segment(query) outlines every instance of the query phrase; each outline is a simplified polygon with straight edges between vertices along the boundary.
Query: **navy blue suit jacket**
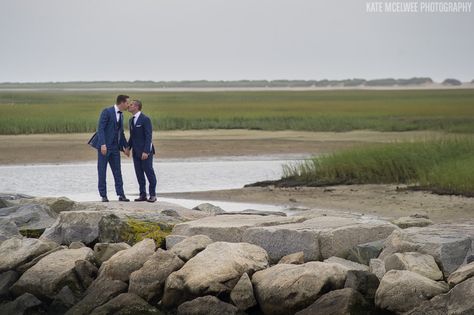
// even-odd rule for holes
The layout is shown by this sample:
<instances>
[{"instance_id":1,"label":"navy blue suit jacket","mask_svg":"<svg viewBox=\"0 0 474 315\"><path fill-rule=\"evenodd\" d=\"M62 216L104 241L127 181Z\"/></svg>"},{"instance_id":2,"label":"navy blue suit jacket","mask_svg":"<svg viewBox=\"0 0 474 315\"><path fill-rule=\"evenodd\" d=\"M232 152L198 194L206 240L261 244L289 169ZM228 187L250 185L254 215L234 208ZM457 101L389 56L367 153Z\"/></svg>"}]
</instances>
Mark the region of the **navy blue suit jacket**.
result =
<instances>
[{"instance_id":1,"label":"navy blue suit jacket","mask_svg":"<svg viewBox=\"0 0 474 315\"><path fill-rule=\"evenodd\" d=\"M129 121L130 135L129 144L129 148L133 150L133 156L140 158L143 152L148 154L156 152L152 143L152 126L150 118L142 112L139 116L134 126L132 117Z\"/></svg>"},{"instance_id":2,"label":"navy blue suit jacket","mask_svg":"<svg viewBox=\"0 0 474 315\"><path fill-rule=\"evenodd\" d=\"M109 148L113 147L113 142L115 135L118 122L117 122L115 110L114 106L103 109L101 113L99 120L96 134L89 140L89 144L95 148L100 149L101 145L105 145ZM119 150L123 151L124 149L128 147L128 143L125 137L123 126L123 119L120 124L118 132L119 134L118 145L119 143Z\"/></svg>"}]
</instances>

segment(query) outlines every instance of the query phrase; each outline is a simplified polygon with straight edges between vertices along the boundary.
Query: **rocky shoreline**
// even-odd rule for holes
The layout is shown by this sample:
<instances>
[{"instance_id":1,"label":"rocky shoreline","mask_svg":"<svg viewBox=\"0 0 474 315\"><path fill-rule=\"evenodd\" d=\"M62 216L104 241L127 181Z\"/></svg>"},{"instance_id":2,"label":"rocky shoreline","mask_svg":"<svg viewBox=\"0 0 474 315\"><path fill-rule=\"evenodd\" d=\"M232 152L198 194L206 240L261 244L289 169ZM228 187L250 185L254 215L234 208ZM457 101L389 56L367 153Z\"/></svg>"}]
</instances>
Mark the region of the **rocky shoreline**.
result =
<instances>
[{"instance_id":1,"label":"rocky shoreline","mask_svg":"<svg viewBox=\"0 0 474 315\"><path fill-rule=\"evenodd\" d=\"M151 209L131 204L115 203L105 206L99 203L77 203L66 198L34 198L22 195L0 194L0 314L278 314L474 314L474 226L472 222L435 224L425 215L415 214L389 221L367 216L307 210L296 215L256 211L229 213L209 204L189 209L170 204L156 204Z\"/></svg>"}]
</instances>

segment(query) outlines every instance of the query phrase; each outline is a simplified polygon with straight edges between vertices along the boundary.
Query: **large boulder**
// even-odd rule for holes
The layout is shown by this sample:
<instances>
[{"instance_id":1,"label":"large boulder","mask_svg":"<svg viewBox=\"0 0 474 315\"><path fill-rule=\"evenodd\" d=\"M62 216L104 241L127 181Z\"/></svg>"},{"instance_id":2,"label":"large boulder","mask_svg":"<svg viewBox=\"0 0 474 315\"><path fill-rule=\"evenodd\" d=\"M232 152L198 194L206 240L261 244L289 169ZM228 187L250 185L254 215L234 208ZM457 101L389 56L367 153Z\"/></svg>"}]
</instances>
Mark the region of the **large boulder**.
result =
<instances>
[{"instance_id":1,"label":"large boulder","mask_svg":"<svg viewBox=\"0 0 474 315\"><path fill-rule=\"evenodd\" d=\"M242 242L244 235L249 228L260 226L268 226L282 224L286 224L305 221L305 218L293 216L293 217L270 216L248 215L233 215L229 216L225 215L215 216L207 217L197 220L177 224L173 229L172 235L192 236L195 235L208 235L213 241L234 242Z\"/></svg>"},{"instance_id":2,"label":"large boulder","mask_svg":"<svg viewBox=\"0 0 474 315\"><path fill-rule=\"evenodd\" d=\"M33 295L29 293L25 293L13 301L0 305L0 314L12 315L35 314L38 309L42 304L40 300ZM43 312L39 312L40 315Z\"/></svg>"},{"instance_id":3,"label":"large boulder","mask_svg":"<svg viewBox=\"0 0 474 315\"><path fill-rule=\"evenodd\" d=\"M133 272L130 277L129 292L139 296L148 302L154 304L158 303L161 299L163 295L165 283L166 280L171 273L180 269L185 264L178 256L171 252L158 249L144 264L139 270Z\"/></svg>"},{"instance_id":4,"label":"large boulder","mask_svg":"<svg viewBox=\"0 0 474 315\"><path fill-rule=\"evenodd\" d=\"M57 217L57 213L52 210L47 206L38 204L28 204L26 205L17 205L10 207L0 209L0 218L11 219L16 224L20 231L24 230L27 231L41 231L53 225Z\"/></svg>"},{"instance_id":5,"label":"large boulder","mask_svg":"<svg viewBox=\"0 0 474 315\"><path fill-rule=\"evenodd\" d=\"M20 295L27 292L32 294L40 298L52 299L64 285L68 285L73 291L78 292L84 290L75 273L75 261L80 260L94 261L94 256L93 251L88 247L76 249L66 249L55 252L43 258L35 265L26 271L20 278L11 288L11 292L16 296Z\"/></svg>"},{"instance_id":6,"label":"large boulder","mask_svg":"<svg viewBox=\"0 0 474 315\"><path fill-rule=\"evenodd\" d=\"M472 262L468 264L461 267L452 273L450 275L448 279L448 284L452 287L464 281L469 278L474 277L474 262Z\"/></svg>"},{"instance_id":7,"label":"large boulder","mask_svg":"<svg viewBox=\"0 0 474 315\"><path fill-rule=\"evenodd\" d=\"M191 301L186 302L180 305L177 310L177 315L235 315L239 314L238 308L228 303L223 302L214 296L203 296L195 299Z\"/></svg>"},{"instance_id":8,"label":"large boulder","mask_svg":"<svg viewBox=\"0 0 474 315\"><path fill-rule=\"evenodd\" d=\"M351 288L357 291L362 294L367 301L373 303L375 298L375 294L377 290L380 283L378 277L374 274L367 271L355 270L348 270L346 281L344 287L347 288Z\"/></svg>"},{"instance_id":9,"label":"large boulder","mask_svg":"<svg viewBox=\"0 0 474 315\"><path fill-rule=\"evenodd\" d=\"M343 289L346 278L347 269L341 265L321 262L309 262L301 265L283 264L278 264L264 270L255 273L252 278L252 282L254 287L257 300L264 314L290 314L303 309L313 303L323 294L328 290Z\"/></svg>"},{"instance_id":10,"label":"large boulder","mask_svg":"<svg viewBox=\"0 0 474 315\"><path fill-rule=\"evenodd\" d=\"M290 224L286 224L264 227L257 227L248 229L243 238L244 242L255 244L267 250L272 263L276 263L284 256L299 251L303 251L307 261L326 259L332 256L336 256L346 258L352 248L356 245L385 238L398 228L394 225L385 221L377 220L369 220L357 218L345 217L321 216L298 223Z\"/></svg>"},{"instance_id":11,"label":"large boulder","mask_svg":"<svg viewBox=\"0 0 474 315\"><path fill-rule=\"evenodd\" d=\"M350 249L347 259L356 262L366 265L369 265L370 260L378 257L382 250L384 246L385 239L379 240L362 244L359 244Z\"/></svg>"},{"instance_id":12,"label":"large boulder","mask_svg":"<svg viewBox=\"0 0 474 315\"><path fill-rule=\"evenodd\" d=\"M175 254L184 261L187 261L193 257L198 253L206 248L206 247L213 242L208 236L204 235L195 235L185 239L174 246L170 251Z\"/></svg>"},{"instance_id":13,"label":"large boulder","mask_svg":"<svg viewBox=\"0 0 474 315\"><path fill-rule=\"evenodd\" d=\"M5 300L3 299L8 299L10 296L9 290L12 285L18 280L19 276L20 276L18 272L11 270L1 273L0 274L0 301Z\"/></svg>"},{"instance_id":14,"label":"large boulder","mask_svg":"<svg viewBox=\"0 0 474 315\"><path fill-rule=\"evenodd\" d=\"M376 293L375 300L376 305L382 309L386 309L393 312L400 313L406 312L412 309L424 301L428 300L437 295L447 292L449 288L447 284L443 282L437 282L414 272L403 270L391 270L386 273L382 279Z\"/></svg>"},{"instance_id":15,"label":"large boulder","mask_svg":"<svg viewBox=\"0 0 474 315\"><path fill-rule=\"evenodd\" d=\"M30 261L36 257L55 248L57 248L59 245L53 242L40 240L32 238L12 238L3 242L0 246L0 272L1 272L16 268L21 265Z\"/></svg>"},{"instance_id":16,"label":"large boulder","mask_svg":"<svg viewBox=\"0 0 474 315\"><path fill-rule=\"evenodd\" d=\"M304 259L304 252L300 251L302 252L298 252L291 254L287 255L281 258L278 264L302 264L305 262Z\"/></svg>"},{"instance_id":17,"label":"large boulder","mask_svg":"<svg viewBox=\"0 0 474 315\"><path fill-rule=\"evenodd\" d=\"M250 279L247 273L244 273L238 282L232 290L230 296L230 297L235 306L236 305L238 309L244 311L256 305L257 303L255 298L252 284Z\"/></svg>"},{"instance_id":18,"label":"large boulder","mask_svg":"<svg viewBox=\"0 0 474 315\"><path fill-rule=\"evenodd\" d=\"M76 304L70 309L66 313L66 315L88 315L96 308L106 303L115 297L122 293L126 292L128 285L124 282L119 280L103 279L99 280L101 281L94 281L91 285L86 291L83 298Z\"/></svg>"},{"instance_id":19,"label":"large boulder","mask_svg":"<svg viewBox=\"0 0 474 315\"><path fill-rule=\"evenodd\" d=\"M22 199L19 200L19 204L25 205L30 204L39 204L44 205L48 207L55 212L59 214L60 212L73 210L76 204L75 202L66 197L60 197L56 198L52 197L36 197L38 198Z\"/></svg>"},{"instance_id":20,"label":"large boulder","mask_svg":"<svg viewBox=\"0 0 474 315\"><path fill-rule=\"evenodd\" d=\"M353 289L349 288L345 288L329 292L322 296L311 305L305 309L296 313L296 315L361 315L370 314L372 310L369 304L360 293Z\"/></svg>"},{"instance_id":21,"label":"large boulder","mask_svg":"<svg viewBox=\"0 0 474 315\"><path fill-rule=\"evenodd\" d=\"M124 282L128 282L131 273L140 269L143 265L155 252L155 242L151 239L144 239L143 241L139 242L129 249L118 252L100 266L98 278L106 278L114 280L120 280Z\"/></svg>"},{"instance_id":22,"label":"large boulder","mask_svg":"<svg viewBox=\"0 0 474 315\"><path fill-rule=\"evenodd\" d=\"M59 217L56 222L41 235L40 239L53 241L60 244L68 245L74 242L80 241L86 244L90 244L96 242L99 237L99 221L107 214L103 212L93 211L71 211L60 213Z\"/></svg>"},{"instance_id":23,"label":"large boulder","mask_svg":"<svg viewBox=\"0 0 474 315\"><path fill-rule=\"evenodd\" d=\"M369 266L369 272L370 272L376 275L380 281L382 279L386 272L384 261L380 259L370 259Z\"/></svg>"},{"instance_id":24,"label":"large boulder","mask_svg":"<svg viewBox=\"0 0 474 315\"><path fill-rule=\"evenodd\" d=\"M149 304L137 295L129 293L123 293L112 299L103 305L96 308L90 315L111 315L115 314L126 315L133 315L137 314L142 315L161 315L162 313L156 308Z\"/></svg>"},{"instance_id":25,"label":"large boulder","mask_svg":"<svg viewBox=\"0 0 474 315\"><path fill-rule=\"evenodd\" d=\"M460 224L456 225L434 225L422 228L417 227L394 231L386 240L384 249L378 258L384 259L392 254L399 252L418 252L433 256L436 262L440 267L446 277L462 265L472 249L472 239L474 239L474 226Z\"/></svg>"},{"instance_id":26,"label":"large boulder","mask_svg":"<svg viewBox=\"0 0 474 315\"><path fill-rule=\"evenodd\" d=\"M438 315L450 314L463 315L472 315L474 312L474 301L473 297L474 287L474 278L470 278L456 286L447 293L436 296L430 300L422 303L412 310L406 313L406 315L425 315L429 314Z\"/></svg>"},{"instance_id":27,"label":"large boulder","mask_svg":"<svg viewBox=\"0 0 474 315\"><path fill-rule=\"evenodd\" d=\"M331 263L339 264L345 267L349 270L353 270L368 271L369 267L365 265L361 264L348 260L338 257L334 257L334 256L324 260L324 262Z\"/></svg>"},{"instance_id":28,"label":"large boulder","mask_svg":"<svg viewBox=\"0 0 474 315\"><path fill-rule=\"evenodd\" d=\"M122 242L123 243L96 243L94 246L94 252L97 260L99 264L101 264L109 259L115 254L120 251L125 250L131 248L131 246L126 243Z\"/></svg>"},{"instance_id":29,"label":"large boulder","mask_svg":"<svg viewBox=\"0 0 474 315\"><path fill-rule=\"evenodd\" d=\"M0 218L0 244L4 241L10 238L15 237L21 238L22 236L19 231L18 227L12 219Z\"/></svg>"},{"instance_id":30,"label":"large boulder","mask_svg":"<svg viewBox=\"0 0 474 315\"><path fill-rule=\"evenodd\" d=\"M163 305L168 307L178 305L183 302L200 296L211 295L222 296L229 295L231 291L245 272L251 275L255 272L264 269L268 267L268 257L266 251L257 246L245 243L235 243L217 242L209 245L201 252L192 258L178 271L171 274L166 281L164 295L162 301Z\"/></svg>"},{"instance_id":31,"label":"large boulder","mask_svg":"<svg viewBox=\"0 0 474 315\"><path fill-rule=\"evenodd\" d=\"M407 270L415 272L428 278L436 281L443 279L443 275L436 263L434 259L431 255L423 254L416 252L407 252L403 253L396 253L389 256L385 258L384 262L386 271L393 270Z\"/></svg>"}]
</instances>

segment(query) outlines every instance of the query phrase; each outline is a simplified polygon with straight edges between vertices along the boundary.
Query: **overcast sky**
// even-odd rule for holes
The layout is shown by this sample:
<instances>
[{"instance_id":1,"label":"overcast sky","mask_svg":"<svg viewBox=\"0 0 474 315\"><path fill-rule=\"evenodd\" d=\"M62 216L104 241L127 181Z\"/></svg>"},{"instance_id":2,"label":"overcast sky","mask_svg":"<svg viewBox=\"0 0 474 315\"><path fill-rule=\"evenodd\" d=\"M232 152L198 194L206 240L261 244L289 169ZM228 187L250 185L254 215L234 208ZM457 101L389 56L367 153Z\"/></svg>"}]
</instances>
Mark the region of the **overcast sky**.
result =
<instances>
[{"instance_id":1,"label":"overcast sky","mask_svg":"<svg viewBox=\"0 0 474 315\"><path fill-rule=\"evenodd\" d=\"M0 82L123 80L172 80L309 79L380 78L387 77L406 78L416 76L428 76L438 81L451 77L467 81L474 79L474 12L461 14L423 13L402 14L366 13L366 1L356 0L153 0L0 0L0 41Z\"/></svg>"}]
</instances>

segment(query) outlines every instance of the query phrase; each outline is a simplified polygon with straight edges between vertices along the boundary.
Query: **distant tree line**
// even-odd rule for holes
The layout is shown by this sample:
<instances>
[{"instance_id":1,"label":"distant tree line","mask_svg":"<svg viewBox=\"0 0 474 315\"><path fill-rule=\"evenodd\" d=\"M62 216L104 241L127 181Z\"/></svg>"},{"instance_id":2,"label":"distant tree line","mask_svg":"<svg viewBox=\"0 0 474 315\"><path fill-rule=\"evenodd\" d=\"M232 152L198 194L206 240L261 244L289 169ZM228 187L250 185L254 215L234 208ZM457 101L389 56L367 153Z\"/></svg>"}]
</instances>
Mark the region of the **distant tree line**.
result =
<instances>
[{"instance_id":1,"label":"distant tree line","mask_svg":"<svg viewBox=\"0 0 474 315\"><path fill-rule=\"evenodd\" d=\"M200 80L188 81L82 81L60 82L22 83L8 82L0 83L0 88L281 88L304 87L372 87L409 86L416 86L434 83L432 79L427 77L416 77L407 79L400 79L388 78L368 80L358 78L341 80L255 80L217 81ZM463 83L456 79L448 78L441 83L445 85L457 86ZM473 79L470 83L474 83Z\"/></svg>"}]
</instances>

